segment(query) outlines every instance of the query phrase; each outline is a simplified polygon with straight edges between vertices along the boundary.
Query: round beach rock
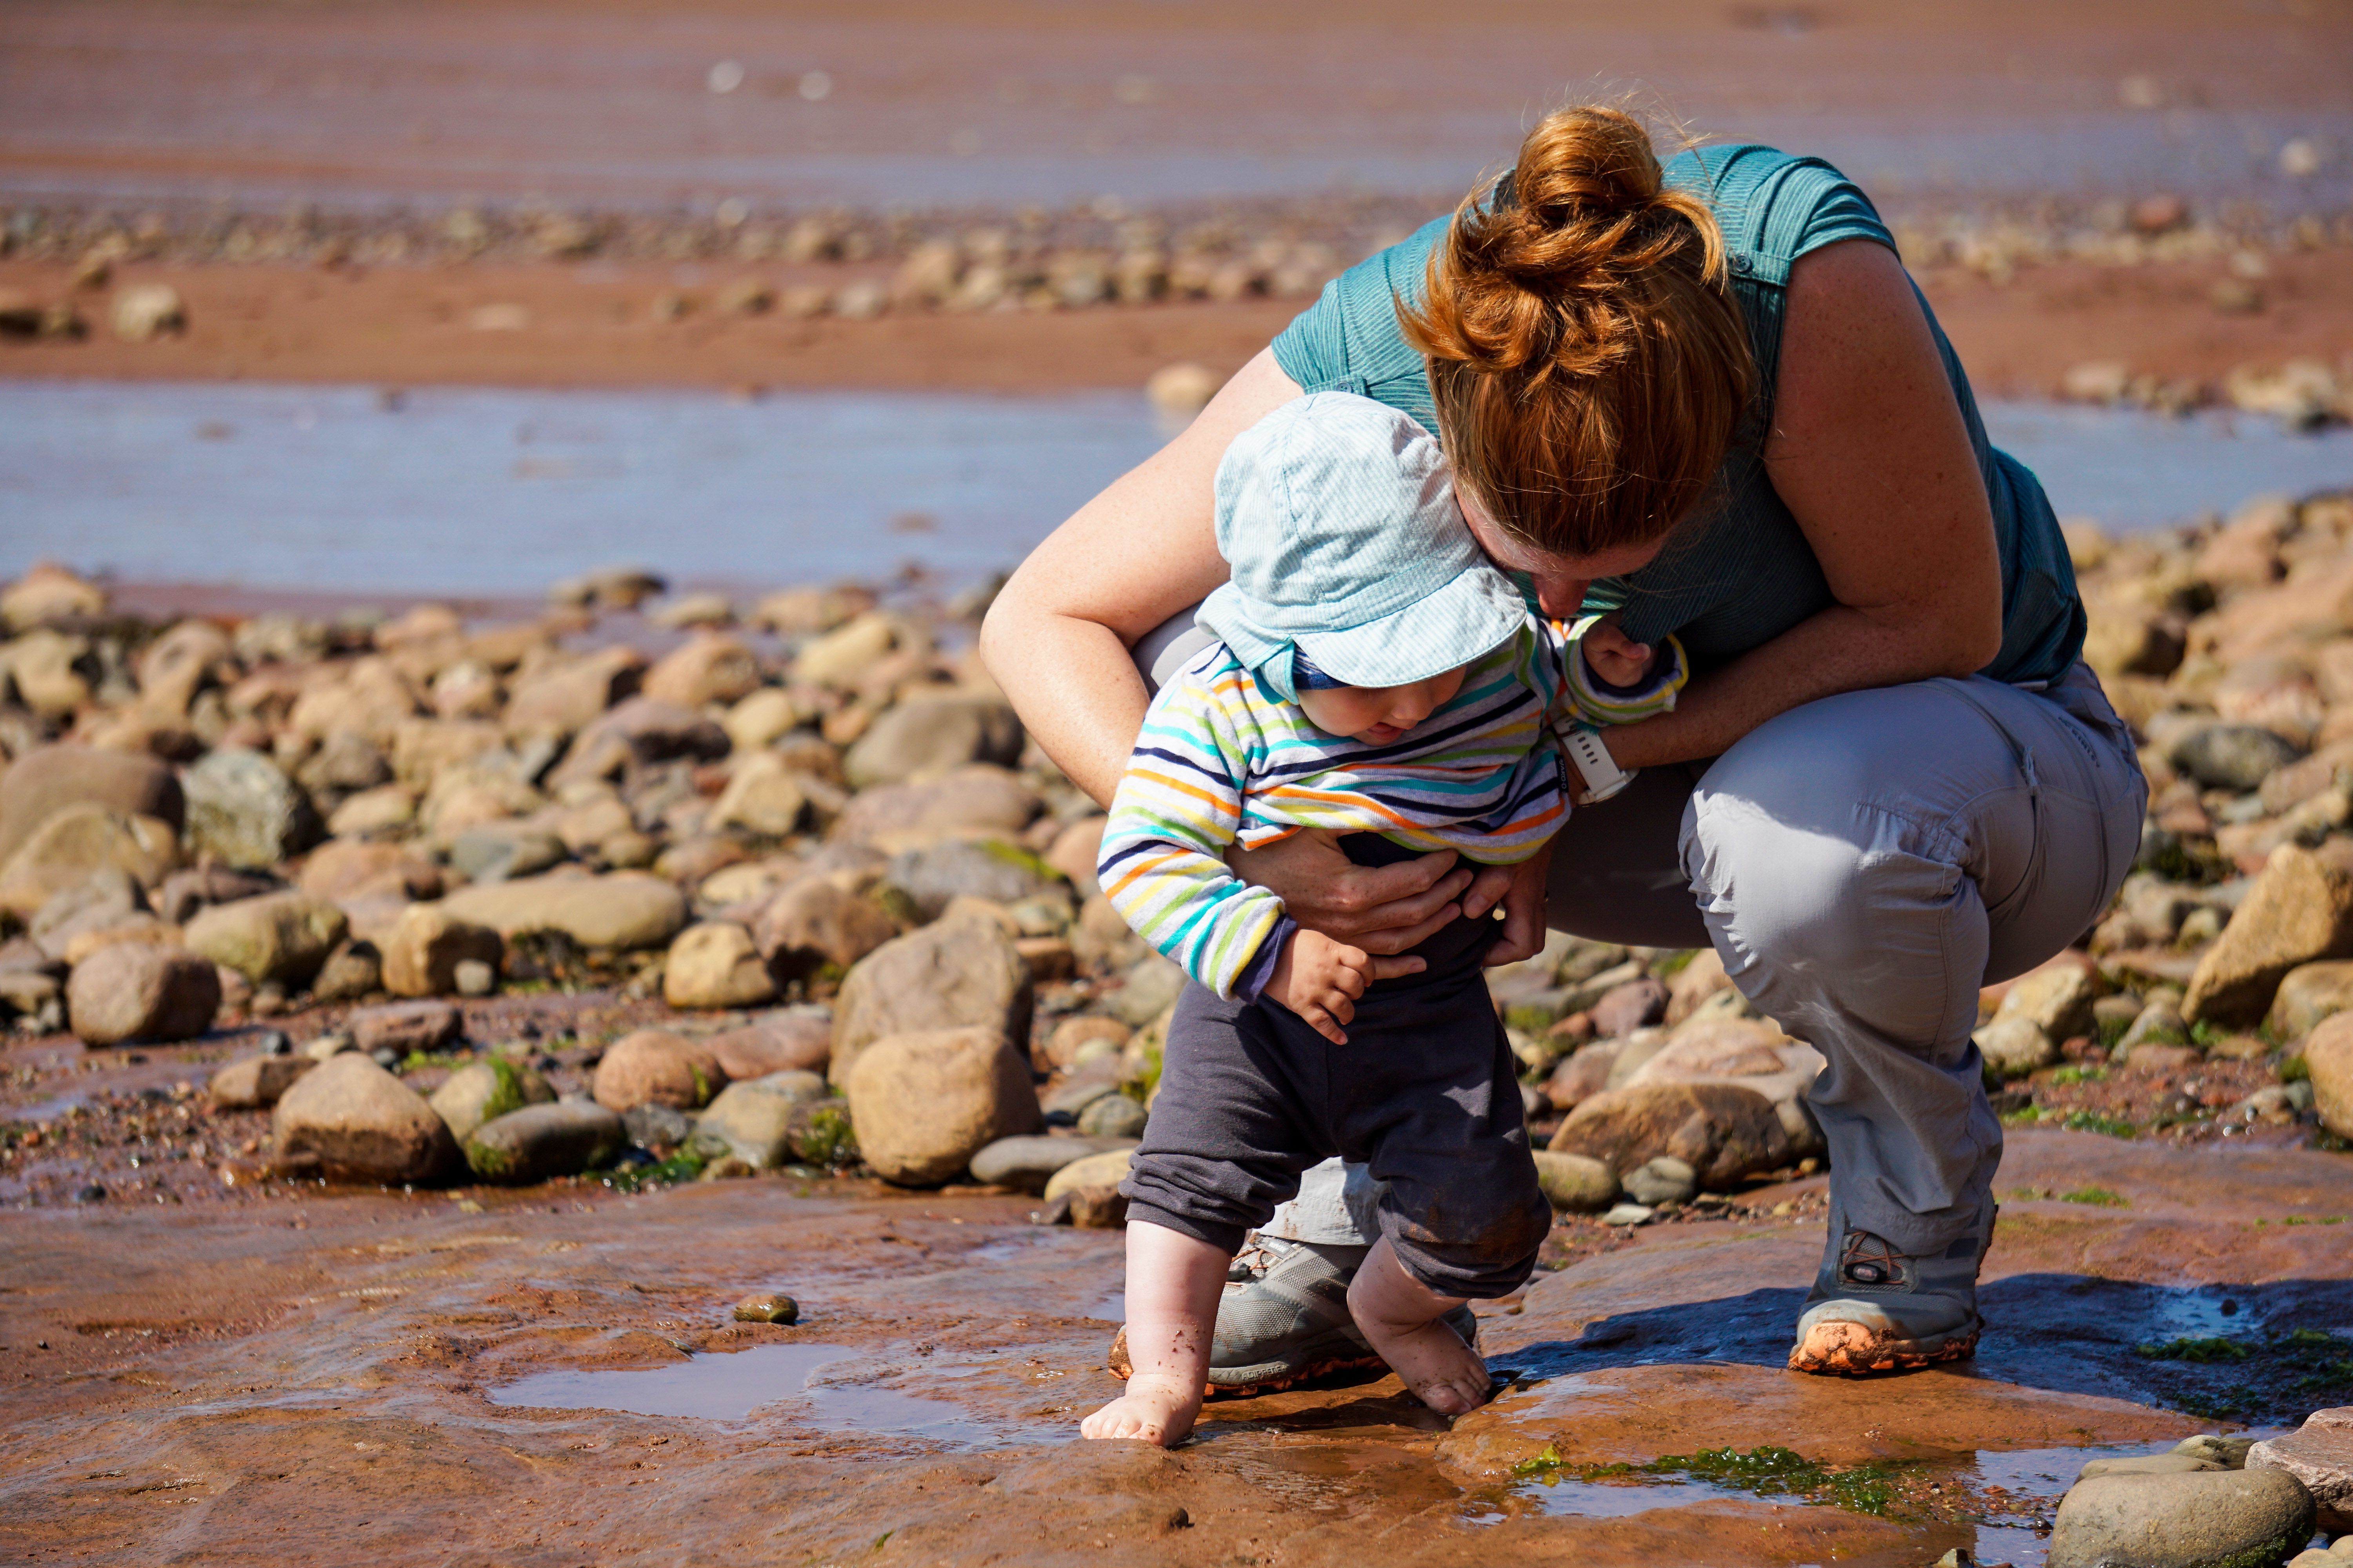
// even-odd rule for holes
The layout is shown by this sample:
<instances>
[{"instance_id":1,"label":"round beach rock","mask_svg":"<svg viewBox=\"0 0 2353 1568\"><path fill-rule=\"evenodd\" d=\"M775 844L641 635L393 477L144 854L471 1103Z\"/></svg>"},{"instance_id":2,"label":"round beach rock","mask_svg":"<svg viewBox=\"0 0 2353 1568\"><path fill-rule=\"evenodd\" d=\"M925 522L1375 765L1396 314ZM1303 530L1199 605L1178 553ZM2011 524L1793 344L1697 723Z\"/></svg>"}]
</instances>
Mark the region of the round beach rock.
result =
<instances>
[{"instance_id":1,"label":"round beach rock","mask_svg":"<svg viewBox=\"0 0 2353 1568\"><path fill-rule=\"evenodd\" d=\"M2055 1519L2047 1568L2209 1568L2226 1563L2253 1568L2281 1563L2311 1537L2316 1512L2312 1496L2297 1479L2281 1471L2219 1470L2202 1473L2108 1474L2080 1481L2063 1500Z\"/></svg>"},{"instance_id":2,"label":"round beach rock","mask_svg":"<svg viewBox=\"0 0 2353 1568\"><path fill-rule=\"evenodd\" d=\"M593 1095L597 1103L619 1114L649 1102L684 1110L701 1109L729 1081L709 1043L667 1031L648 1029L631 1033L607 1049L595 1073Z\"/></svg>"},{"instance_id":3,"label":"round beach rock","mask_svg":"<svg viewBox=\"0 0 2353 1568\"><path fill-rule=\"evenodd\" d=\"M67 994L70 1026L86 1046L101 1047L133 1041L170 1042L193 1038L209 1029L222 1000L217 971L210 961L184 950L134 942L119 942L91 952L71 970Z\"/></svg>"},{"instance_id":4,"label":"round beach rock","mask_svg":"<svg viewBox=\"0 0 2353 1568\"><path fill-rule=\"evenodd\" d=\"M393 1183L422 1183L438 1179L459 1164L459 1150L443 1121L425 1100L364 1053L346 1052L333 1056L294 1083L278 1101L273 1122L277 1151L281 1160L313 1157L328 1173L348 1179Z\"/></svg>"},{"instance_id":5,"label":"round beach rock","mask_svg":"<svg viewBox=\"0 0 2353 1568\"><path fill-rule=\"evenodd\" d=\"M607 1163L628 1144L628 1133L620 1117L600 1106L577 1101L528 1106L482 1124L464 1143L465 1161L480 1180L506 1184L525 1184L578 1173Z\"/></svg>"},{"instance_id":6,"label":"round beach rock","mask_svg":"<svg viewBox=\"0 0 2353 1568\"><path fill-rule=\"evenodd\" d=\"M1026 1054L1016 1049L1001 1031L985 1026L902 1033L879 1039L860 1055L844 1085L861 1156L885 1180L902 1185L937 1185L962 1173L980 1149L1002 1137L1035 1131L1041 1118Z\"/></svg>"}]
</instances>

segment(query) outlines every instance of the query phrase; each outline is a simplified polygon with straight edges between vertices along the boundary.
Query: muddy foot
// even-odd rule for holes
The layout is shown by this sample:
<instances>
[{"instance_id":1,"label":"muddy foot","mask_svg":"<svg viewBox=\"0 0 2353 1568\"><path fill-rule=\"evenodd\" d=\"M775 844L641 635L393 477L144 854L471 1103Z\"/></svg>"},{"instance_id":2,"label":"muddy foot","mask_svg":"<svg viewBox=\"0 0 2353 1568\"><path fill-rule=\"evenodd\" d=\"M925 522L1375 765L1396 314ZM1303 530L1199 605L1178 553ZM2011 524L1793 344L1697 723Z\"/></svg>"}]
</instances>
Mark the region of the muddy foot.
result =
<instances>
[{"instance_id":1,"label":"muddy foot","mask_svg":"<svg viewBox=\"0 0 2353 1568\"><path fill-rule=\"evenodd\" d=\"M1082 1436L1091 1439L1127 1439L1143 1441L1171 1448L1190 1435L1202 1401L1200 1395L1171 1379L1157 1377L1130 1378L1125 1394L1086 1417L1082 1424Z\"/></svg>"},{"instance_id":2,"label":"muddy foot","mask_svg":"<svg viewBox=\"0 0 2353 1568\"><path fill-rule=\"evenodd\" d=\"M1213 1378L1205 1384L1204 1396L1210 1399L1248 1397L1281 1392L1328 1377L1366 1371L1386 1370L1386 1365L1377 1355L1335 1356L1314 1360L1293 1371L1241 1383L1219 1383ZM1117 1331L1106 1355L1106 1369L1123 1380L1130 1378L1134 1370L1127 1348L1124 1327Z\"/></svg>"}]
</instances>

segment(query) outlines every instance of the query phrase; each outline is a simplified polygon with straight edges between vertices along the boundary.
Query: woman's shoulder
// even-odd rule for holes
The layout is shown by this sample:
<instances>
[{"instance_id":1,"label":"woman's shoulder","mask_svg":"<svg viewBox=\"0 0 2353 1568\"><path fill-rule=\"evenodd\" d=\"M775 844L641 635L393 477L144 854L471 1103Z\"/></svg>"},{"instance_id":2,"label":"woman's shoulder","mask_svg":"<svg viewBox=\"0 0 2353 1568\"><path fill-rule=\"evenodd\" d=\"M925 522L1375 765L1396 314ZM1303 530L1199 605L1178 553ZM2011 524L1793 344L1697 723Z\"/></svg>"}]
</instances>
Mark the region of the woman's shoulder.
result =
<instances>
[{"instance_id":1,"label":"woman's shoulder","mask_svg":"<svg viewBox=\"0 0 2353 1568\"><path fill-rule=\"evenodd\" d=\"M1768 276L1807 252L1843 238L1871 238L1894 247L1894 238L1863 190L1828 160L1755 143L1689 146L1662 164L1664 182L1706 201L1716 215L1734 256L1766 265Z\"/></svg>"},{"instance_id":2,"label":"woman's shoulder","mask_svg":"<svg viewBox=\"0 0 2353 1568\"><path fill-rule=\"evenodd\" d=\"M1424 289L1430 258L1451 222L1451 215L1435 218L1402 239L1379 249L1325 285L1319 298L1277 335L1271 347L1278 366L1304 392L1345 390L1382 402L1417 420L1435 435L1436 422L1424 359L1406 342L1397 314L1397 301L1418 302Z\"/></svg>"}]
</instances>

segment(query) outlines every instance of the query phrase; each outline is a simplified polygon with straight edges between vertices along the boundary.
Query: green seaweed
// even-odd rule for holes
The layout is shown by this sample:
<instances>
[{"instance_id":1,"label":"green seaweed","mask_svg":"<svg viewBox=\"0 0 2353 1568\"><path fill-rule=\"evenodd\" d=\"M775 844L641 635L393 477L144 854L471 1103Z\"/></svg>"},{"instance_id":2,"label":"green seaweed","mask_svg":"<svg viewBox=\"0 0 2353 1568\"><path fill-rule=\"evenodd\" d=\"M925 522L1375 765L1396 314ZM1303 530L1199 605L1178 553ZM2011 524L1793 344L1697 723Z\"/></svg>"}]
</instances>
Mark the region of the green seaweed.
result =
<instances>
[{"instance_id":1,"label":"green seaweed","mask_svg":"<svg viewBox=\"0 0 2353 1568\"><path fill-rule=\"evenodd\" d=\"M623 1193L637 1193L649 1186L683 1184L697 1179L708 1162L702 1154L685 1147L657 1163L617 1171L603 1179L606 1185Z\"/></svg>"},{"instance_id":2,"label":"green seaweed","mask_svg":"<svg viewBox=\"0 0 2353 1568\"><path fill-rule=\"evenodd\" d=\"M2181 1361L2203 1364L2223 1362L2244 1362L2253 1353L2244 1343L2226 1337L2214 1336L2199 1338L2181 1337L2161 1344L2143 1344L2136 1347L2136 1353L2147 1359Z\"/></svg>"},{"instance_id":3,"label":"green seaweed","mask_svg":"<svg viewBox=\"0 0 2353 1568\"><path fill-rule=\"evenodd\" d=\"M2096 1206L2122 1208L2130 1206L2128 1200L2114 1191L2097 1186L2089 1186L2060 1194L2060 1201Z\"/></svg>"},{"instance_id":4,"label":"green seaweed","mask_svg":"<svg viewBox=\"0 0 2353 1568\"><path fill-rule=\"evenodd\" d=\"M809 1113L802 1129L792 1138L794 1152L805 1163L820 1168L854 1164L859 1157L855 1131L849 1118L841 1109L822 1106Z\"/></svg>"},{"instance_id":5,"label":"green seaweed","mask_svg":"<svg viewBox=\"0 0 2353 1568\"><path fill-rule=\"evenodd\" d=\"M1549 1479L1568 1468L1587 1481L1641 1476L1679 1476L1758 1495L1788 1495L1852 1512L1883 1516L1897 1500L1893 1480L1902 1467L1881 1461L1834 1468L1781 1446L1763 1446L1744 1451L1729 1447L1702 1450L1691 1455L1668 1455L1645 1464L1614 1463L1571 1468L1550 1445L1537 1455L1513 1467L1515 1477Z\"/></svg>"},{"instance_id":6,"label":"green seaweed","mask_svg":"<svg viewBox=\"0 0 2353 1568\"><path fill-rule=\"evenodd\" d=\"M2066 1114L2060 1123L2067 1130L2095 1132L2122 1139L2133 1139L2138 1131L2133 1122L2087 1110L2079 1110Z\"/></svg>"},{"instance_id":7,"label":"green seaweed","mask_svg":"<svg viewBox=\"0 0 2353 1568\"><path fill-rule=\"evenodd\" d=\"M2309 1066L2303 1054L2299 1053L2284 1058L2278 1066L2277 1076L2283 1084L2299 1081L2308 1081L2310 1077Z\"/></svg>"},{"instance_id":8,"label":"green seaweed","mask_svg":"<svg viewBox=\"0 0 2353 1568\"><path fill-rule=\"evenodd\" d=\"M2105 1067L2070 1065L2054 1069L2050 1075L2048 1081L2054 1085L2075 1085L2089 1082L2104 1082L2108 1075Z\"/></svg>"}]
</instances>

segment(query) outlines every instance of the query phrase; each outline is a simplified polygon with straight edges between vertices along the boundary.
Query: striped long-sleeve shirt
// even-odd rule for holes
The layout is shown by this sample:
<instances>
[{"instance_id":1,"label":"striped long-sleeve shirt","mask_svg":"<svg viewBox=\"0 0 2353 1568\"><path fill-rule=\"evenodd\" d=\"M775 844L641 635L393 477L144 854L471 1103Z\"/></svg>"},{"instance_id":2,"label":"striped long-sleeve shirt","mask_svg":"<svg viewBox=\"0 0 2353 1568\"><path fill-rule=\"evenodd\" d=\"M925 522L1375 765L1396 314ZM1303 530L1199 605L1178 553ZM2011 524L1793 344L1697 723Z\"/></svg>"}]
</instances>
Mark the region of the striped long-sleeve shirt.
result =
<instances>
[{"instance_id":1,"label":"striped long-sleeve shirt","mask_svg":"<svg viewBox=\"0 0 2353 1568\"><path fill-rule=\"evenodd\" d=\"M1277 895L1237 879L1221 857L1231 843L1256 848L1305 828L1377 833L1415 851L1453 849L1483 865L1514 864L1532 857L1567 818L1562 762L1546 724L1601 718L1584 662L1556 624L1532 619L1521 634L1471 667L1454 698L1397 742L1378 746L1317 730L1298 706L1272 696L1219 644L1207 649L1156 694L1113 802L1100 851L1099 874L1105 894L1136 932L1221 996L1256 995L1292 928ZM1641 694L1606 689L1609 720L1670 710L1685 671L1681 648L1672 647Z\"/></svg>"}]
</instances>

